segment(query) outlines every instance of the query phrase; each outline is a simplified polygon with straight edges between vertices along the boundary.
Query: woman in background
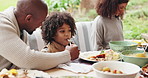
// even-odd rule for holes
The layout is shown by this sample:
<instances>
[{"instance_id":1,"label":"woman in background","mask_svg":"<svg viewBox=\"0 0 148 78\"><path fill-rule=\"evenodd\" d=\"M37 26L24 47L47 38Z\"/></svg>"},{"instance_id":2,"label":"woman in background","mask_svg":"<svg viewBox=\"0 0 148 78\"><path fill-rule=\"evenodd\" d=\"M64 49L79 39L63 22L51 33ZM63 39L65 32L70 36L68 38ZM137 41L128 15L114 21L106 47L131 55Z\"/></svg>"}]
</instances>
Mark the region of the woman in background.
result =
<instances>
[{"instance_id":1,"label":"woman in background","mask_svg":"<svg viewBox=\"0 0 148 78\"><path fill-rule=\"evenodd\" d=\"M112 41L122 41L124 40L123 33L123 27L122 22L121 20L124 14L127 4L130 1L128 0L98 0L96 7L96 12L97 12L99 16L95 18L95 19L92 25L92 29L91 40L93 44L92 43L93 49L94 50L98 50L109 49L109 42Z\"/></svg>"}]
</instances>

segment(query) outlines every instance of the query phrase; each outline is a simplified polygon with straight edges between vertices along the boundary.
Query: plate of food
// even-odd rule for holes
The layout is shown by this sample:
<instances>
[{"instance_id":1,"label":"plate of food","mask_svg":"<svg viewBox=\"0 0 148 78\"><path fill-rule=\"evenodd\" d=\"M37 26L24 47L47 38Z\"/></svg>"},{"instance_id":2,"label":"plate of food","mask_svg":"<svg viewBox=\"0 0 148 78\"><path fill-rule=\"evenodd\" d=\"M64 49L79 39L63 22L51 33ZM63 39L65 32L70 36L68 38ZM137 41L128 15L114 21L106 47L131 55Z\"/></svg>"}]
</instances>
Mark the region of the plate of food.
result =
<instances>
[{"instance_id":1,"label":"plate of food","mask_svg":"<svg viewBox=\"0 0 148 78\"><path fill-rule=\"evenodd\" d=\"M49 74L42 71L37 70L33 70L21 69L12 69L8 70L4 68L4 69L1 70L0 74L0 78L51 78Z\"/></svg>"},{"instance_id":2,"label":"plate of food","mask_svg":"<svg viewBox=\"0 0 148 78\"><path fill-rule=\"evenodd\" d=\"M120 60L120 53L114 52L113 50L109 49L110 50L96 51L91 51L80 53L80 54L79 58L84 60L93 62L104 61L113 61Z\"/></svg>"},{"instance_id":3,"label":"plate of food","mask_svg":"<svg viewBox=\"0 0 148 78\"><path fill-rule=\"evenodd\" d=\"M141 77L144 78L148 78L148 64L147 64L141 68Z\"/></svg>"}]
</instances>

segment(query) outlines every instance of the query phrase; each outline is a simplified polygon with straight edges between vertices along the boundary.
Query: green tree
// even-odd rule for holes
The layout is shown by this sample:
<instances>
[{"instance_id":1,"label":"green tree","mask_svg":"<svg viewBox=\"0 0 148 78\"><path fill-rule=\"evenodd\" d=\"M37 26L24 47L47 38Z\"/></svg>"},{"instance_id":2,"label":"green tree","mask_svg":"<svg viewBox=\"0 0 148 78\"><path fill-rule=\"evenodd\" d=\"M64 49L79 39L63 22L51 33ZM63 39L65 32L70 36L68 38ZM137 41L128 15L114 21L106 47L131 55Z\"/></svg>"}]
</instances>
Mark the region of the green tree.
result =
<instances>
[{"instance_id":1,"label":"green tree","mask_svg":"<svg viewBox=\"0 0 148 78\"><path fill-rule=\"evenodd\" d=\"M80 1L81 0L46 0L46 1L48 5L49 11L70 11L70 13L73 9L77 9L79 7Z\"/></svg>"}]
</instances>

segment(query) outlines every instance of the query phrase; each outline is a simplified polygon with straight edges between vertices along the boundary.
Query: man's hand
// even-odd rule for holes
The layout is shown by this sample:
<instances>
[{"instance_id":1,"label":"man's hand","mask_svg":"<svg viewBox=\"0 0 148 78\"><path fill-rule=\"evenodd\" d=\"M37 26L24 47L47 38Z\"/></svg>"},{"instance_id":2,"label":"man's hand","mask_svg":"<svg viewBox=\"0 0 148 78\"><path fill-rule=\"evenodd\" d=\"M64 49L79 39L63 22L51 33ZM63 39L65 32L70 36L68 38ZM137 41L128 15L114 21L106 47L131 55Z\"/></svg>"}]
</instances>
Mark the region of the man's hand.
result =
<instances>
[{"instance_id":1,"label":"man's hand","mask_svg":"<svg viewBox=\"0 0 148 78\"><path fill-rule=\"evenodd\" d=\"M70 51L71 59L72 60L74 60L78 58L79 57L79 53L78 46L74 44L69 45L71 46L66 46L65 50L66 50Z\"/></svg>"}]
</instances>

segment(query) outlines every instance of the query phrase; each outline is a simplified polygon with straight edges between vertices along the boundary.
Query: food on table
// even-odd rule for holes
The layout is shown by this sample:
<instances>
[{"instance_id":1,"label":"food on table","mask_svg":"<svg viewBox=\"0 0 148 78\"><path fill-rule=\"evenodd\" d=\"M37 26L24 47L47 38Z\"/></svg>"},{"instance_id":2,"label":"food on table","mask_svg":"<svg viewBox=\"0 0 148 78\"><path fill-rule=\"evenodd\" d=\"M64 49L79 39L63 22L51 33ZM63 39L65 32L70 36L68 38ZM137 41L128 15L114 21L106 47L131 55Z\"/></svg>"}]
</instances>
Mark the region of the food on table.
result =
<instances>
[{"instance_id":1,"label":"food on table","mask_svg":"<svg viewBox=\"0 0 148 78\"><path fill-rule=\"evenodd\" d=\"M138 44L138 47L145 47L147 45L148 41L148 40L144 39L143 39L139 41L134 40L136 41L132 41L135 42Z\"/></svg>"},{"instance_id":2,"label":"food on table","mask_svg":"<svg viewBox=\"0 0 148 78\"><path fill-rule=\"evenodd\" d=\"M103 67L102 71L103 71L106 72L104 71L110 72L110 68L108 67Z\"/></svg>"},{"instance_id":3,"label":"food on table","mask_svg":"<svg viewBox=\"0 0 148 78\"><path fill-rule=\"evenodd\" d=\"M3 69L0 73L0 78L31 78L29 77L25 74L24 73L23 71L21 74L18 74L18 71L15 69L14 69L6 70L8 69Z\"/></svg>"},{"instance_id":4,"label":"food on table","mask_svg":"<svg viewBox=\"0 0 148 78\"><path fill-rule=\"evenodd\" d=\"M50 78L50 76L48 75L49 74L41 71L35 70L19 69L12 69L8 70L6 69L2 69L0 73L0 78Z\"/></svg>"},{"instance_id":5,"label":"food on table","mask_svg":"<svg viewBox=\"0 0 148 78\"><path fill-rule=\"evenodd\" d=\"M118 70L112 70L108 67L103 67L101 71L110 73L115 74L124 74L122 71Z\"/></svg>"},{"instance_id":6,"label":"food on table","mask_svg":"<svg viewBox=\"0 0 148 78\"><path fill-rule=\"evenodd\" d=\"M142 71L139 73L141 74L139 78L148 78L148 64L146 64L146 65L142 67Z\"/></svg>"},{"instance_id":7,"label":"food on table","mask_svg":"<svg viewBox=\"0 0 148 78\"><path fill-rule=\"evenodd\" d=\"M129 63L120 61L102 61L95 63L92 65L93 69L96 74L96 78L135 78L137 74L138 74L141 69L140 67L134 64ZM102 71L103 69L103 67L105 71L106 69L104 68L107 68L107 71L108 71L108 67L110 70L110 72L104 72ZM115 73L120 73L121 70L122 74L112 74Z\"/></svg>"},{"instance_id":8,"label":"food on table","mask_svg":"<svg viewBox=\"0 0 148 78\"><path fill-rule=\"evenodd\" d=\"M12 69L8 71L8 74L12 74L12 75L16 76L18 73L16 69Z\"/></svg>"},{"instance_id":9,"label":"food on table","mask_svg":"<svg viewBox=\"0 0 148 78\"><path fill-rule=\"evenodd\" d=\"M107 61L114 60L118 60L120 57L119 53L115 52L114 51L110 49L111 50L106 50L102 51L99 55L91 56L90 55L87 59L98 61Z\"/></svg>"},{"instance_id":10,"label":"food on table","mask_svg":"<svg viewBox=\"0 0 148 78\"><path fill-rule=\"evenodd\" d=\"M146 64L146 65L142 67L142 71L148 74L148 64Z\"/></svg>"},{"instance_id":11,"label":"food on table","mask_svg":"<svg viewBox=\"0 0 148 78\"><path fill-rule=\"evenodd\" d=\"M137 57L141 57L148 58L148 56L146 54L142 53L132 53L134 54L129 54L125 56Z\"/></svg>"},{"instance_id":12,"label":"food on table","mask_svg":"<svg viewBox=\"0 0 148 78\"><path fill-rule=\"evenodd\" d=\"M135 56L138 57L147 57L146 54L142 53L136 53Z\"/></svg>"}]
</instances>

